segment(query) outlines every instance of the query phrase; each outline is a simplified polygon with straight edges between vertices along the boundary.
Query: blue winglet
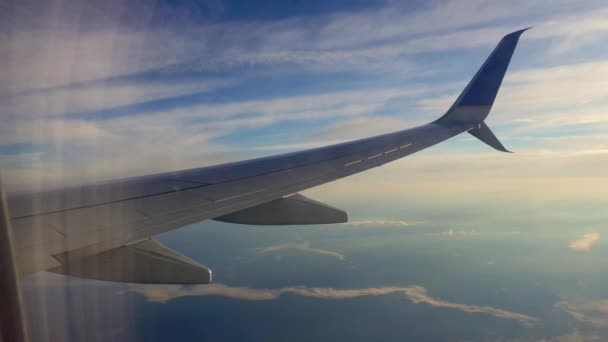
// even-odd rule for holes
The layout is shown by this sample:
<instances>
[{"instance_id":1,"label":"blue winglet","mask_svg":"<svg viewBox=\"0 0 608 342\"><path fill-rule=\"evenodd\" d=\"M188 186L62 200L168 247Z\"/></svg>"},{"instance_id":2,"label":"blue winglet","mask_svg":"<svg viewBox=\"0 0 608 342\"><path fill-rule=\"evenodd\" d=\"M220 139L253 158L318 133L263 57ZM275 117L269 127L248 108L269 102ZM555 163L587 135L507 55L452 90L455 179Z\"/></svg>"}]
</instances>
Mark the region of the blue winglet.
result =
<instances>
[{"instance_id":1,"label":"blue winglet","mask_svg":"<svg viewBox=\"0 0 608 342\"><path fill-rule=\"evenodd\" d=\"M502 38L497 46L454 104L454 106L491 106L494 102L499 88L503 79L520 36L527 29L523 29L509 34Z\"/></svg>"},{"instance_id":2,"label":"blue winglet","mask_svg":"<svg viewBox=\"0 0 608 342\"><path fill-rule=\"evenodd\" d=\"M530 28L528 28L513 32L503 37L496 47L460 95L445 115L434 122L441 124L447 124L478 123L483 121L487 116L493 104L521 34ZM464 107L469 110L463 111Z\"/></svg>"},{"instance_id":3,"label":"blue winglet","mask_svg":"<svg viewBox=\"0 0 608 342\"><path fill-rule=\"evenodd\" d=\"M522 33L530 28L526 28L509 34L504 36L490 55L448 111L434 123L448 127L452 126L469 127L468 132L490 146L500 151L509 152L500 142L484 122L491 109L519 39Z\"/></svg>"}]
</instances>

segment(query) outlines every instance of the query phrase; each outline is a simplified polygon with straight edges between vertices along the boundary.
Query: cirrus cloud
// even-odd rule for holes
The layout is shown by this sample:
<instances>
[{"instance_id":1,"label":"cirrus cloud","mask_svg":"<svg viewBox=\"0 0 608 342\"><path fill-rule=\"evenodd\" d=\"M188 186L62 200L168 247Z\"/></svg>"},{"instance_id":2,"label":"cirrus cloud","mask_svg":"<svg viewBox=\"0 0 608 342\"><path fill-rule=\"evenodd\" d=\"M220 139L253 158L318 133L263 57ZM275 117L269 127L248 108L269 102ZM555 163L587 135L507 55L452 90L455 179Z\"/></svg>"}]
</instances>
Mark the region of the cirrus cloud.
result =
<instances>
[{"instance_id":1,"label":"cirrus cloud","mask_svg":"<svg viewBox=\"0 0 608 342\"><path fill-rule=\"evenodd\" d=\"M454 302L432 297L424 287L415 285L404 287L391 286L356 289L348 289L305 287L287 287L276 289L257 289L246 287L235 287L222 284L210 284L212 285L178 286L169 285L165 286L154 285L154 286L136 285L130 286L131 291L142 295L149 301L153 302L164 303L177 298L189 296L219 296L248 301L260 301L275 300L286 294L291 294L306 297L331 300L346 299L368 296L381 296L393 294L401 294L414 304L425 304L435 307L459 310L467 313L491 315L498 318L515 320L526 326L531 326L538 320L533 316L488 306L474 305Z\"/></svg>"}]
</instances>

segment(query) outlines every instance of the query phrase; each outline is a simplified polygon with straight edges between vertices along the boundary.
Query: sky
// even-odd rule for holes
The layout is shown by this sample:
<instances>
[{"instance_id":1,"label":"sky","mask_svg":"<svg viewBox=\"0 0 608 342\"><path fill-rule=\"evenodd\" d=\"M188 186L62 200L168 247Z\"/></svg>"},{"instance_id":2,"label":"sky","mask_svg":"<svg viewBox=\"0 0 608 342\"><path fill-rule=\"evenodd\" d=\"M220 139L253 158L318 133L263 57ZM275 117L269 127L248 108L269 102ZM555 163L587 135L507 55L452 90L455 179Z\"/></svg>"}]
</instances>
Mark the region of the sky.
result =
<instances>
[{"instance_id":1,"label":"sky","mask_svg":"<svg viewBox=\"0 0 608 342\"><path fill-rule=\"evenodd\" d=\"M4 123L0 140L0 156L7 180L18 188L106 179L194 167L294 150L395 130L432 121L446 110L500 38L513 30L534 26L522 39L488 122L506 146L518 153L508 159L464 137L439 148L424 152L424 156L462 153L474 158L487 154L491 163L508 161L511 166L526 158L568 165L560 171L552 167L550 173L598 175L587 168L581 169L581 162L597 163L607 151L603 132L608 48L602 43L608 31L601 1L582 4L569 1L495 3L493 1L378 2L264 1L255 5L240 1L163 2L109 1L102 4L75 1L35 2L22 1L5 4L2 13L2 54L6 57L0 67L0 99Z\"/></svg>"},{"instance_id":2,"label":"sky","mask_svg":"<svg viewBox=\"0 0 608 342\"><path fill-rule=\"evenodd\" d=\"M316 300L330 296L360 298L400 295L412 302L464 312L481 311L492 317L513 317L525 326L551 321L537 311L542 307L564 314L572 328L559 334L578 341L604 335L608 320L608 293L600 291L607 279L597 276L605 252L608 155L608 61L608 8L603 1L329 1L44 1L23 0L0 4L0 118L0 163L9 191L22 191L189 168L304 149L411 127L433 121L445 112L503 35L533 25L521 39L487 123L512 154L499 153L469 136L464 135L385 166L306 191L306 195L349 211L353 224L337 229L377 244L365 247L357 240L343 246L326 230L285 232L268 241L234 243L230 250L243 257L273 258L286 253L314 276L296 283L281 282L281 272L272 274L273 282L252 282L248 278L232 276L221 267L246 273L245 267L214 260L221 252L206 254L193 248L186 254L219 271L219 284L200 289L122 289L142 296L155 305L172 303L175 298L207 297L209 293L232 293L227 297L293 300L293 294ZM542 267L544 292L554 295L534 309L493 301L432 284L456 281L435 270L431 279L412 274L414 282L379 274L376 284L326 280L327 269L314 270L305 257L333 260L336 272L355 255L371 250L380 253L378 263L412 256L422 268L473 247L472 255L488 266L490 245L504 262L509 254L521 254L499 269L521 281ZM410 246L414 254L383 254L395 229L409 237L412 227L426 232L414 240L436 253L428 256L421 246ZM243 230L214 224L200 232L230 240L228 232L241 234ZM557 331L532 329L536 335L508 336L504 339L558 337ZM162 237L179 249L192 231ZM579 281L560 287L550 282L568 276ZM494 283L474 286L475 294L496 287ZM470 276L484 275L488 268L475 268ZM454 241L467 241L465 246L445 244Z\"/></svg>"}]
</instances>

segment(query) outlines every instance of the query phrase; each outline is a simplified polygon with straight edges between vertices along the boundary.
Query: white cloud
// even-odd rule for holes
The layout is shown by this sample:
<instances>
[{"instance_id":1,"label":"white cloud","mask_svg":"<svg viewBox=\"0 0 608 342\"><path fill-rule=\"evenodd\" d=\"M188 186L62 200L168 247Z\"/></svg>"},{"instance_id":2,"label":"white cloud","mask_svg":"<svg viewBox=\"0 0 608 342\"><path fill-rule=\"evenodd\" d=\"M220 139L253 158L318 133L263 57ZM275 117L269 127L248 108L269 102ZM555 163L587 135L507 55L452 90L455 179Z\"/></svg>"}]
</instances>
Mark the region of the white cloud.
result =
<instances>
[{"instance_id":1,"label":"white cloud","mask_svg":"<svg viewBox=\"0 0 608 342\"><path fill-rule=\"evenodd\" d=\"M589 234L584 234L582 238L576 240L571 242L568 246L570 249L578 251L589 251L593 244L595 244L600 238L600 234L598 233L587 233Z\"/></svg>"},{"instance_id":2,"label":"white cloud","mask_svg":"<svg viewBox=\"0 0 608 342\"><path fill-rule=\"evenodd\" d=\"M185 81L172 84L153 82L96 82L150 70L166 75L199 67L215 69L224 65L285 62L327 66L327 71L342 67L357 71L386 66L393 62L406 60L413 75L429 70L418 70L409 59L413 53L491 45L512 26L520 27L522 10L542 23L525 37L554 41L556 46L573 37L602 36L607 29L601 20L606 10L577 7L566 1L551 4L552 12L546 13L546 4L523 1L506 4L492 4L479 0L463 2L445 1L411 13L394 3L378 10L352 13L342 12L322 18L296 18L273 22L190 23L186 29L169 26L161 30L145 25L154 15L153 10L142 8L138 21L129 27L120 23L125 8L99 8L97 25L88 30L80 30L82 10L91 9L83 4L78 11L71 8L53 8L41 23L30 15L41 11L21 11L9 25L24 25L23 30L13 30L8 38L11 63L0 66L0 81L13 96L3 111L24 113L22 120L16 115L13 129L3 129L1 143L60 142L62 150L69 151L77 144L80 149L89 141L95 147L76 153L83 161L69 166L73 169L103 169L104 179L126 174L118 169L159 171L204 165L233 159L230 148L213 143L213 139L246 128L267 126L286 119L303 121L341 117L351 118L309 134L304 138L263 146L251 145L251 150L293 149L319 145L320 140L332 142L404 128L414 123L422 123L422 118L407 113L431 110L438 115L449 106L465 82L445 84L440 90L454 89L453 96L427 99L419 102L419 108L404 108L399 119L371 115L396 98L416 98L426 96L438 88L403 86L383 89L372 88L321 94L215 104L196 104L158 112L143 111L126 117L98 120L37 121L29 128L31 113L48 114L101 109L155 99L183 95L225 85L226 79L201 83ZM608 104L603 102L607 67L601 62L588 62L567 66L526 70L510 73L491 120L506 123L525 116L522 127L560 126L605 123L603 112ZM576 150L595 155L606 152L608 147L598 143ZM83 87L44 89L78 83ZM573 104L582 104L574 114L567 107ZM401 75L402 68L387 67ZM489 25L500 18L501 26ZM61 165L62 160L57 160L50 168ZM73 171L55 172L64 175ZM120 166L114 171L109 165Z\"/></svg>"},{"instance_id":3,"label":"white cloud","mask_svg":"<svg viewBox=\"0 0 608 342\"><path fill-rule=\"evenodd\" d=\"M40 143L51 144L64 143L69 141L78 143L87 142L96 142L116 138L111 132L104 129L92 122L81 120L38 119L25 122L20 122L12 126L3 124L0 128L0 145L16 144L23 143Z\"/></svg>"},{"instance_id":4,"label":"white cloud","mask_svg":"<svg viewBox=\"0 0 608 342\"><path fill-rule=\"evenodd\" d=\"M408 127L411 127L413 123L421 123L405 118L401 118L377 116L368 116L364 117L359 117L349 120L345 120L322 129L317 133L309 138L315 140L337 139L348 140L367 137L380 134L391 132Z\"/></svg>"},{"instance_id":5,"label":"white cloud","mask_svg":"<svg viewBox=\"0 0 608 342\"><path fill-rule=\"evenodd\" d=\"M104 81L67 87L54 87L33 91L21 92L9 97L0 98L0 103L2 107L2 116L15 116L26 119L33 117L41 117L64 114L96 111L140 103L152 100L159 100L196 93L205 92L229 84L228 80L215 81L203 80L195 81L176 81L166 82L144 81Z\"/></svg>"},{"instance_id":6,"label":"white cloud","mask_svg":"<svg viewBox=\"0 0 608 342\"><path fill-rule=\"evenodd\" d=\"M548 342L552 341L557 342L583 342L602 341L602 338L600 336L592 334L585 334L577 330L575 330L567 334L555 337L550 340L540 340L537 342Z\"/></svg>"},{"instance_id":7,"label":"white cloud","mask_svg":"<svg viewBox=\"0 0 608 342\"><path fill-rule=\"evenodd\" d=\"M0 92L17 92L27 90L64 86L74 83L86 82L132 74L153 67L163 65L160 56L175 53L175 43L171 44L169 39L160 32L136 32L122 29L117 26L91 30L82 30L77 27L69 28L43 27L38 31L30 27L14 31L8 38L8 54L10 63L4 63L0 78L2 85ZM166 50L160 46L150 46L151 40L147 39L148 35L158 35L157 39L165 44ZM41 13L39 9L33 13ZM56 19L63 19L58 15Z\"/></svg>"},{"instance_id":8,"label":"white cloud","mask_svg":"<svg viewBox=\"0 0 608 342\"><path fill-rule=\"evenodd\" d=\"M347 140L328 140L305 142L299 143L270 145L254 146L248 148L252 150L265 151L273 151L298 150L315 148L335 144L341 143Z\"/></svg>"},{"instance_id":9,"label":"white cloud","mask_svg":"<svg viewBox=\"0 0 608 342\"><path fill-rule=\"evenodd\" d=\"M605 111L608 107L608 103L602 90L608 87L608 62L585 62L548 67L537 67L529 69L510 71L507 75L489 119L493 123L518 123L522 126L536 129L557 126L603 123L607 122ZM450 106L461 89L455 87L455 93L445 96L424 98L418 102L418 106L428 111L438 112Z\"/></svg>"},{"instance_id":10,"label":"white cloud","mask_svg":"<svg viewBox=\"0 0 608 342\"><path fill-rule=\"evenodd\" d=\"M320 288L308 287L286 287L278 289L256 289L245 287L234 287L222 284L211 284L209 285L183 286L171 286L157 285L153 286L137 285L130 286L131 291L142 294L150 301L164 303L173 299L188 296L222 296L242 300L256 301L265 300L274 300L285 294L294 294L300 296L334 300L354 298L366 296L380 296L398 293L403 294L407 299L416 304L423 303L434 307L454 309L469 313L490 315L498 318L515 320L527 326L533 325L537 319L528 315L487 306L473 305L453 302L431 297L425 288L420 286L398 287L386 287L355 289Z\"/></svg>"},{"instance_id":11,"label":"white cloud","mask_svg":"<svg viewBox=\"0 0 608 342\"><path fill-rule=\"evenodd\" d=\"M532 37L537 39L565 35L581 36L585 33L598 33L608 31L601 20L604 16L601 10L588 11L564 1L547 3L541 2L518 1L506 3L489 2L484 0L468 0L464 1L446 1L435 3L428 8L404 14L396 4L371 13L355 14L347 13L333 16L321 33L322 47L356 47L367 43L381 41L396 45L403 42L405 37L427 35L437 37L429 39L425 37L418 40L426 43L417 51L431 48L451 49L457 47L467 47L494 42L489 40L493 33L497 36L513 30L533 25L538 32ZM510 23L503 27L488 30L487 25L495 22ZM344 32L358 32L345 37ZM462 36L454 35L453 33L466 32ZM468 28L481 26L482 30ZM483 30L491 34L479 34ZM552 8L552 12L547 11L548 7ZM526 17L522 17L521 13L526 13Z\"/></svg>"},{"instance_id":12,"label":"white cloud","mask_svg":"<svg viewBox=\"0 0 608 342\"><path fill-rule=\"evenodd\" d=\"M442 237L468 237L476 235L480 234L479 233L479 232L473 229L469 231L467 231L448 229L450 230L438 233L433 234Z\"/></svg>"},{"instance_id":13,"label":"white cloud","mask_svg":"<svg viewBox=\"0 0 608 342\"><path fill-rule=\"evenodd\" d=\"M588 10L567 1L533 2L520 0L502 4L480 0L437 2L426 8L413 11L393 3L377 10L331 14L321 18L299 17L277 21L232 21L228 24L182 20L166 26L148 25L157 13L151 8L140 6L135 10L127 7L135 4L127 3L123 6L89 6L83 4L50 8L36 4L36 9L15 12L7 23L11 33L7 38L10 63L0 70L2 90L18 91L26 89L51 87L115 77L155 69L178 71L182 68L214 68L237 65L295 63L316 67L358 69L365 68L403 71L404 64L410 72L419 71L404 55L420 52L457 49L492 44L503 34L526 25L534 18L535 32L530 33L530 39L556 39L556 50L566 50L573 45L592 44L608 31L604 19L606 10L595 8L594 3L587 3ZM83 29L82 15L91 14L94 29ZM126 26L124 22L124 12L141 14ZM488 26L498 21L507 24Z\"/></svg>"},{"instance_id":14,"label":"white cloud","mask_svg":"<svg viewBox=\"0 0 608 342\"><path fill-rule=\"evenodd\" d=\"M320 118L363 115L381 107L389 100L396 98L405 98L419 96L427 92L427 88L413 89L406 87L386 88L360 90L340 91L310 95L287 96L273 99L240 101L218 104L202 104L166 111L147 113L141 113L144 118L139 117L135 119L148 120L155 120L169 117L182 120L189 119L203 119L206 125L209 121L230 119L240 114L248 114L247 118L240 118L243 120L264 119L274 122L278 120L307 120Z\"/></svg>"},{"instance_id":15,"label":"white cloud","mask_svg":"<svg viewBox=\"0 0 608 342\"><path fill-rule=\"evenodd\" d=\"M590 324L594 326L603 328L608 327L608 299L579 299L577 300L563 300L555 304L555 307L564 311L576 320Z\"/></svg>"},{"instance_id":16,"label":"white cloud","mask_svg":"<svg viewBox=\"0 0 608 342\"><path fill-rule=\"evenodd\" d=\"M316 248L311 247L310 242L303 242L299 243L289 243L270 246L256 249L257 253L273 253L281 251L290 250L295 250L313 254L324 255L334 257L340 260L345 260L345 255L339 252L335 251Z\"/></svg>"},{"instance_id":17,"label":"white cloud","mask_svg":"<svg viewBox=\"0 0 608 342\"><path fill-rule=\"evenodd\" d=\"M369 219L367 220L362 220L350 221L342 225L358 227L400 227L409 227L414 226L420 222L414 222L402 220L396 220L374 219Z\"/></svg>"},{"instance_id":18,"label":"white cloud","mask_svg":"<svg viewBox=\"0 0 608 342\"><path fill-rule=\"evenodd\" d=\"M413 96L421 91L392 88L373 91L352 91L313 95L286 97L268 101L258 100L224 104L200 105L155 113L138 113L134 115L91 121L66 118L23 119L0 128L1 135L0 144L35 143L53 146L64 154L71 150L80 160L71 163L69 170L60 170L63 156L46 156L54 159L54 164L37 163L38 170L24 169L10 173L24 180L16 182L23 185L45 182L62 183L75 180L90 181L135 175L136 171L150 173L204 166L220 161L239 159L232 149L212 142L214 138L245 128L262 127L284 120L307 120L332 116L348 116L357 115L382 106L393 97ZM310 142L303 142L293 145L251 146L250 150L299 149L318 145L320 140ZM31 181L37 175L44 177L39 181ZM253 113L243 118L238 115L244 113ZM87 179L90 175L96 179Z\"/></svg>"},{"instance_id":19,"label":"white cloud","mask_svg":"<svg viewBox=\"0 0 608 342\"><path fill-rule=\"evenodd\" d=\"M529 34L532 39L558 38L549 52L556 54L568 52L595 44L601 43L602 39L608 32L608 25L605 20L608 10L607 8L598 8L592 11L566 14L549 19L536 27Z\"/></svg>"},{"instance_id":20,"label":"white cloud","mask_svg":"<svg viewBox=\"0 0 608 342\"><path fill-rule=\"evenodd\" d=\"M426 221L447 226L480 227L514 222L515 226L528 223L525 218L534 217L541 222L558 224L554 214L557 209L561 216L579 223L583 216L588 224L602 220L601 208L607 205L608 182L604 171L606 160L604 156L560 153L558 149L548 154L537 152L517 152L512 155L490 151L486 146L478 146L484 152L455 152L448 143L387 165L306 191L307 196L328 203L339 203L340 208L355 208L370 211L367 215L383 215L386 208L408 212L413 221ZM379 203L380 206L370 207L370 203ZM477 141L471 141L471 145L477 146Z\"/></svg>"}]
</instances>

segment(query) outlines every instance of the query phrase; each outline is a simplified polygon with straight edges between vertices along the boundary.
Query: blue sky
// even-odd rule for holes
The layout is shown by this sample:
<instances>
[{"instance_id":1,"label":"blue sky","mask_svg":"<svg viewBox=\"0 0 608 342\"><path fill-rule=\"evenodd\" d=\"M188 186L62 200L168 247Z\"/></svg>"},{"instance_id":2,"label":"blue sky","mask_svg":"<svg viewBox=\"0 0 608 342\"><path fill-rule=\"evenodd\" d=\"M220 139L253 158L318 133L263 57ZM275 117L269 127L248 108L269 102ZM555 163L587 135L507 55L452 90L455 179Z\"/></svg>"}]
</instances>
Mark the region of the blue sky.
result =
<instances>
[{"instance_id":1,"label":"blue sky","mask_svg":"<svg viewBox=\"0 0 608 342\"><path fill-rule=\"evenodd\" d=\"M254 156L260 156L394 130L432 120L444 112L503 34L522 27L535 26L523 37L489 122L508 147L524 154L550 153L564 150L601 156L607 147L602 134L605 106L606 45L601 43L608 33L602 2L580 4L567 1L496 3L470 0L421 2L363 1L264 1L257 3L233 1L185 2L108 2L93 5L86 2L21 2L4 10L3 27L7 61L0 72L3 125L0 152L1 161L11 183L40 187L53 183L89 181L205 165ZM461 138L429 153L444 151L489 153L486 147Z\"/></svg>"}]
</instances>

